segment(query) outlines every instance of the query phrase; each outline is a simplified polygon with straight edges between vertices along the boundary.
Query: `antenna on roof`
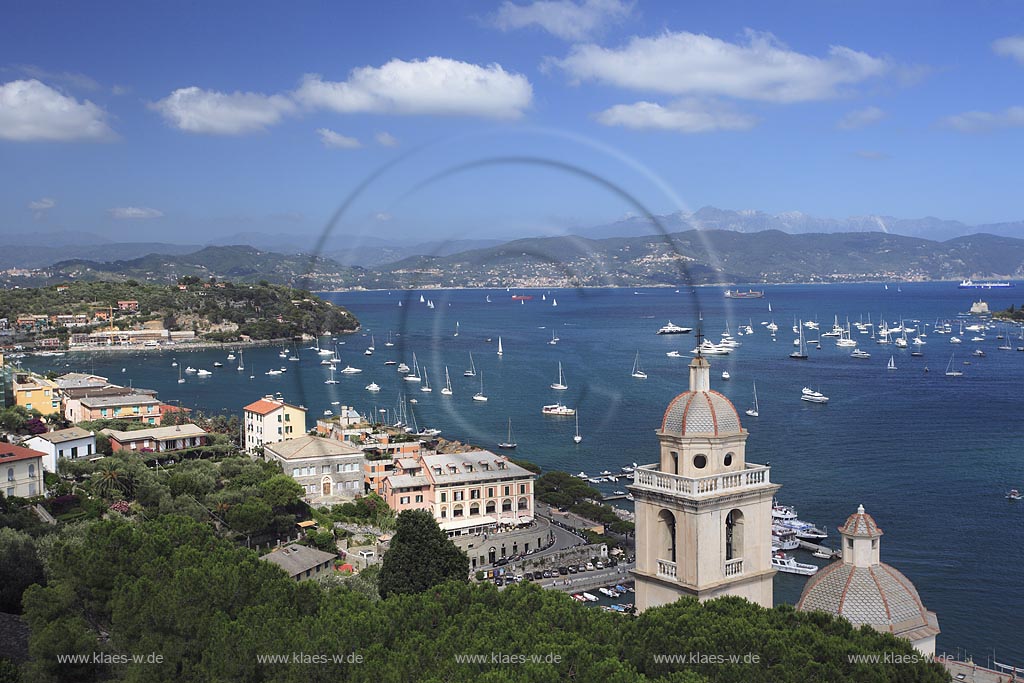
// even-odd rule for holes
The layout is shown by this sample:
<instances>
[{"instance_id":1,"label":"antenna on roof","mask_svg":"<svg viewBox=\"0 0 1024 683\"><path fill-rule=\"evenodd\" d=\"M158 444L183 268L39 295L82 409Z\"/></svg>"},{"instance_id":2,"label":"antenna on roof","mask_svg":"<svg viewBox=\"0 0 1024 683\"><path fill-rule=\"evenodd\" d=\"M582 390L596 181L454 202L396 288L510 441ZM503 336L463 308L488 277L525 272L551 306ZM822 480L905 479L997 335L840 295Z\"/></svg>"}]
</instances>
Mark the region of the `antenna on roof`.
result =
<instances>
[{"instance_id":1,"label":"antenna on roof","mask_svg":"<svg viewBox=\"0 0 1024 683\"><path fill-rule=\"evenodd\" d=\"M699 324L697 330L695 337L697 341L697 354L696 356L698 359L702 358L702 346L704 337L701 326Z\"/></svg>"}]
</instances>

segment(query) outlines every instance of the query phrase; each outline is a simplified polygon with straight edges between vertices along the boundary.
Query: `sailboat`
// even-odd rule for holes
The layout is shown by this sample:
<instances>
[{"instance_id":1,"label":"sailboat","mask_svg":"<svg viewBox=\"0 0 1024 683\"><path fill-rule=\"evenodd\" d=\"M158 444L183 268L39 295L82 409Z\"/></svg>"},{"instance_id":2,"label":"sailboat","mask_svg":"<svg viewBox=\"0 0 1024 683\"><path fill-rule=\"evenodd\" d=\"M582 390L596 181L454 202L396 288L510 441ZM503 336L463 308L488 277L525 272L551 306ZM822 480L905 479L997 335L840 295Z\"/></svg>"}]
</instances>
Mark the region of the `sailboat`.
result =
<instances>
[{"instance_id":1,"label":"sailboat","mask_svg":"<svg viewBox=\"0 0 1024 683\"><path fill-rule=\"evenodd\" d=\"M419 382L423 380L420 376L420 371L416 357L415 352L413 352L413 364L412 369L410 373L404 376L404 381L413 382Z\"/></svg>"},{"instance_id":2,"label":"sailboat","mask_svg":"<svg viewBox=\"0 0 1024 683\"><path fill-rule=\"evenodd\" d=\"M237 368L238 371L241 371L245 369L244 362L243 352L239 350L239 362Z\"/></svg>"},{"instance_id":3,"label":"sailboat","mask_svg":"<svg viewBox=\"0 0 1024 683\"><path fill-rule=\"evenodd\" d=\"M391 331L389 330L388 334L388 338L384 345L387 347L392 347L395 345L392 341Z\"/></svg>"},{"instance_id":4,"label":"sailboat","mask_svg":"<svg viewBox=\"0 0 1024 683\"><path fill-rule=\"evenodd\" d=\"M500 336L499 337L497 355L502 356L503 354L502 344L502 340Z\"/></svg>"},{"instance_id":5,"label":"sailboat","mask_svg":"<svg viewBox=\"0 0 1024 683\"><path fill-rule=\"evenodd\" d=\"M890 356L890 359L887 365L887 369L891 371L897 369L896 364L895 366L894 356Z\"/></svg>"},{"instance_id":6,"label":"sailboat","mask_svg":"<svg viewBox=\"0 0 1024 683\"><path fill-rule=\"evenodd\" d=\"M552 306L554 307L557 307L557 298L556 300L553 296L552 302Z\"/></svg>"},{"instance_id":7,"label":"sailboat","mask_svg":"<svg viewBox=\"0 0 1024 683\"><path fill-rule=\"evenodd\" d=\"M445 366L445 387L441 389L440 393L443 395L452 395L452 391L448 368L449 367Z\"/></svg>"},{"instance_id":8,"label":"sailboat","mask_svg":"<svg viewBox=\"0 0 1024 683\"><path fill-rule=\"evenodd\" d=\"M457 321L456 323L454 335L452 336L457 337L459 336L459 322Z\"/></svg>"},{"instance_id":9,"label":"sailboat","mask_svg":"<svg viewBox=\"0 0 1024 683\"><path fill-rule=\"evenodd\" d=\"M476 374L475 366L473 360L472 354L470 351L469 355L470 361L470 368L464 371L464 377L474 377Z\"/></svg>"},{"instance_id":10,"label":"sailboat","mask_svg":"<svg viewBox=\"0 0 1024 683\"><path fill-rule=\"evenodd\" d=\"M574 443L579 443L582 441L582 437L579 432L578 415L578 411L575 416L575 425L576 431L574 437L573 436Z\"/></svg>"},{"instance_id":11,"label":"sailboat","mask_svg":"<svg viewBox=\"0 0 1024 683\"><path fill-rule=\"evenodd\" d=\"M552 332L552 337L550 341L547 343L550 345L556 345L557 343L560 339L555 335L555 331L553 329Z\"/></svg>"},{"instance_id":12,"label":"sailboat","mask_svg":"<svg viewBox=\"0 0 1024 683\"><path fill-rule=\"evenodd\" d=\"M332 364L330 367L330 379L324 381L324 383L330 385L337 384L340 382L335 379L335 368Z\"/></svg>"},{"instance_id":13,"label":"sailboat","mask_svg":"<svg viewBox=\"0 0 1024 683\"><path fill-rule=\"evenodd\" d=\"M428 393L432 392L432 388L429 385L429 381L426 368L424 366L423 370L423 380L424 384L419 391Z\"/></svg>"},{"instance_id":14,"label":"sailboat","mask_svg":"<svg viewBox=\"0 0 1024 683\"><path fill-rule=\"evenodd\" d=\"M517 447L517 443L513 439L511 427L511 418L508 418L508 433L506 441L498 444L498 448L503 449L514 449Z\"/></svg>"},{"instance_id":15,"label":"sailboat","mask_svg":"<svg viewBox=\"0 0 1024 683\"><path fill-rule=\"evenodd\" d=\"M790 358L804 360L809 359L806 351L803 331L804 327L802 321L800 322L799 329L798 349L790 354L789 353Z\"/></svg>"},{"instance_id":16,"label":"sailboat","mask_svg":"<svg viewBox=\"0 0 1024 683\"><path fill-rule=\"evenodd\" d=\"M487 396L483 392L483 376L481 370L480 377L480 391L472 397L474 401L486 402L488 400Z\"/></svg>"},{"instance_id":17,"label":"sailboat","mask_svg":"<svg viewBox=\"0 0 1024 683\"><path fill-rule=\"evenodd\" d=\"M634 362L632 377L636 378L647 379L647 373L643 371L640 365L639 360L639 351L637 351Z\"/></svg>"},{"instance_id":18,"label":"sailboat","mask_svg":"<svg viewBox=\"0 0 1024 683\"><path fill-rule=\"evenodd\" d=\"M954 368L953 364L954 362L955 354L953 354L947 366L945 374L946 376L955 377L963 376L963 372Z\"/></svg>"},{"instance_id":19,"label":"sailboat","mask_svg":"<svg viewBox=\"0 0 1024 683\"><path fill-rule=\"evenodd\" d=\"M757 417L759 416L759 409L757 396L756 389L756 382L753 382L753 396L754 402L753 407L746 410L745 412L748 416Z\"/></svg>"},{"instance_id":20,"label":"sailboat","mask_svg":"<svg viewBox=\"0 0 1024 683\"><path fill-rule=\"evenodd\" d=\"M182 376L181 371L182 373L180 366L178 367L179 373L178 383L181 384L185 383L185 379Z\"/></svg>"},{"instance_id":21,"label":"sailboat","mask_svg":"<svg viewBox=\"0 0 1024 683\"><path fill-rule=\"evenodd\" d=\"M565 390L568 388L566 384L564 384L564 379L562 369L562 365L559 361L559 369L558 380L550 385L550 389L561 390Z\"/></svg>"}]
</instances>

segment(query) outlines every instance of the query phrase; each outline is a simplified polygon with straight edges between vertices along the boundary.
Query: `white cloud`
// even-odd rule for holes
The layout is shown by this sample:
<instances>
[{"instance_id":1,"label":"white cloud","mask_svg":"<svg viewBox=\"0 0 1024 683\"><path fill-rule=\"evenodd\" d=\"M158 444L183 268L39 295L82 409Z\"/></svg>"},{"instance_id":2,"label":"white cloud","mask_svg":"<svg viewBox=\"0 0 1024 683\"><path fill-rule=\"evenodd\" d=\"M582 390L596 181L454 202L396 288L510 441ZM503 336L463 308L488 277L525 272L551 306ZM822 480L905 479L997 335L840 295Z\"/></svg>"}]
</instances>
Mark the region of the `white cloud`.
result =
<instances>
[{"instance_id":1,"label":"white cloud","mask_svg":"<svg viewBox=\"0 0 1024 683\"><path fill-rule=\"evenodd\" d=\"M342 113L371 112L406 114L468 115L495 118L518 118L532 101L532 87L525 76L507 72L498 64L483 66L440 57L431 57L425 60L407 61L394 59L379 67L361 67L353 70L346 82L325 81L320 75L308 74L295 94L296 99L309 107L327 109Z\"/></svg>"},{"instance_id":2,"label":"white cloud","mask_svg":"<svg viewBox=\"0 0 1024 683\"><path fill-rule=\"evenodd\" d=\"M756 125L756 118L735 111L720 104L689 98L665 106L655 103L643 101L628 105L616 105L598 114L597 119L600 123L610 126L621 126L634 129L654 129L669 130L686 133L699 133L723 130L746 130Z\"/></svg>"},{"instance_id":3,"label":"white cloud","mask_svg":"<svg viewBox=\"0 0 1024 683\"><path fill-rule=\"evenodd\" d=\"M325 147L332 148L352 149L361 147L362 145L358 139L342 135L332 130L325 128L320 128L315 131L319 134L322 143Z\"/></svg>"},{"instance_id":4,"label":"white cloud","mask_svg":"<svg viewBox=\"0 0 1024 683\"><path fill-rule=\"evenodd\" d=\"M878 122L885 118L885 112L876 106L870 106L866 108L852 111L843 116L837 123L837 128L845 130L850 130L862 128Z\"/></svg>"},{"instance_id":5,"label":"white cloud","mask_svg":"<svg viewBox=\"0 0 1024 683\"><path fill-rule=\"evenodd\" d=\"M117 207L109 210L110 215L116 219L150 219L162 217L164 213L156 209L145 207Z\"/></svg>"},{"instance_id":6,"label":"white cloud","mask_svg":"<svg viewBox=\"0 0 1024 683\"><path fill-rule=\"evenodd\" d=\"M56 201L51 198L42 198L38 200L28 203L28 209L35 211L44 211L52 208L56 205Z\"/></svg>"},{"instance_id":7,"label":"white cloud","mask_svg":"<svg viewBox=\"0 0 1024 683\"><path fill-rule=\"evenodd\" d=\"M262 131L278 122L288 113L295 109L294 102L282 95L265 95L260 93L242 92L226 93L202 89L194 86L175 90L165 98L149 105L159 112L170 125L186 132L221 135L238 135Z\"/></svg>"},{"instance_id":8,"label":"white cloud","mask_svg":"<svg viewBox=\"0 0 1024 683\"><path fill-rule=\"evenodd\" d=\"M997 55L1011 57L1024 65L1024 36L1009 36L997 40L992 43L992 49Z\"/></svg>"},{"instance_id":9,"label":"white cloud","mask_svg":"<svg viewBox=\"0 0 1024 683\"><path fill-rule=\"evenodd\" d=\"M503 30L517 29L535 25L562 39L573 41L583 40L600 31L608 25L629 15L634 3L620 0L583 0L578 3L571 0L539 0L526 5L519 5L506 0L500 7L493 20L494 25Z\"/></svg>"},{"instance_id":10,"label":"white cloud","mask_svg":"<svg viewBox=\"0 0 1024 683\"><path fill-rule=\"evenodd\" d=\"M1024 127L1024 106L1014 106L1000 112L971 111L947 117L940 122L944 126L968 133L984 132L1000 128L1017 127Z\"/></svg>"},{"instance_id":11,"label":"white cloud","mask_svg":"<svg viewBox=\"0 0 1024 683\"><path fill-rule=\"evenodd\" d=\"M382 146L389 147L395 147L399 145L398 139L386 131L382 131L375 134L375 141Z\"/></svg>"},{"instance_id":12,"label":"white cloud","mask_svg":"<svg viewBox=\"0 0 1024 683\"><path fill-rule=\"evenodd\" d=\"M393 217L391 213L385 212L379 212L374 215L374 219L379 222L385 222L390 221Z\"/></svg>"},{"instance_id":13,"label":"white cloud","mask_svg":"<svg viewBox=\"0 0 1024 683\"><path fill-rule=\"evenodd\" d=\"M554 62L578 81L596 81L630 89L680 95L708 95L777 102L795 102L827 99L839 96L846 87L886 73L890 67L886 60L841 46L830 46L827 57L815 57L790 50L772 35L747 30L744 42L732 43L705 35L686 32L665 33L655 37L633 37L622 49L608 49L592 44L574 46L566 58Z\"/></svg>"},{"instance_id":14,"label":"white cloud","mask_svg":"<svg viewBox=\"0 0 1024 683\"><path fill-rule=\"evenodd\" d=\"M19 141L38 141L104 140L116 137L106 122L107 114L103 109L87 100L80 102L74 98L67 96L35 79L13 81L0 85L0 139Z\"/></svg>"},{"instance_id":15,"label":"white cloud","mask_svg":"<svg viewBox=\"0 0 1024 683\"><path fill-rule=\"evenodd\" d=\"M36 65L24 64L16 68L29 77L37 80L61 83L72 88L94 91L101 88L100 84L94 79L84 74L76 72L58 72L50 71Z\"/></svg>"}]
</instances>

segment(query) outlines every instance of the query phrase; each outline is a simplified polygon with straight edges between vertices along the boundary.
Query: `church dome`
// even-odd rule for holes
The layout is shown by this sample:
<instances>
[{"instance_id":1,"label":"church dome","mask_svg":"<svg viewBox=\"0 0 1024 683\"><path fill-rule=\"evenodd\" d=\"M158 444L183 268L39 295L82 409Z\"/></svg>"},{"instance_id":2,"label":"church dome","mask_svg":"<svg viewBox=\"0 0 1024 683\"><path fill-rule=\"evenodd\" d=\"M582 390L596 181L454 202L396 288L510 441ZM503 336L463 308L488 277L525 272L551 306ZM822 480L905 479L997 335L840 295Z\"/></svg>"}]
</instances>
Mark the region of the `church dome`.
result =
<instances>
[{"instance_id":1,"label":"church dome","mask_svg":"<svg viewBox=\"0 0 1024 683\"><path fill-rule=\"evenodd\" d=\"M863 566L842 562L836 562L820 571L808 581L797 605L799 611L821 611L844 617L855 626L868 625L881 632L887 632L914 641L936 635L939 631L936 614L925 609L914 585L901 572L884 563Z\"/></svg>"},{"instance_id":2,"label":"church dome","mask_svg":"<svg viewBox=\"0 0 1024 683\"><path fill-rule=\"evenodd\" d=\"M671 401L664 414L660 432L680 437L693 436L730 436L742 433L739 417L734 405L724 395L712 390L705 391L690 391L680 394Z\"/></svg>"}]
</instances>

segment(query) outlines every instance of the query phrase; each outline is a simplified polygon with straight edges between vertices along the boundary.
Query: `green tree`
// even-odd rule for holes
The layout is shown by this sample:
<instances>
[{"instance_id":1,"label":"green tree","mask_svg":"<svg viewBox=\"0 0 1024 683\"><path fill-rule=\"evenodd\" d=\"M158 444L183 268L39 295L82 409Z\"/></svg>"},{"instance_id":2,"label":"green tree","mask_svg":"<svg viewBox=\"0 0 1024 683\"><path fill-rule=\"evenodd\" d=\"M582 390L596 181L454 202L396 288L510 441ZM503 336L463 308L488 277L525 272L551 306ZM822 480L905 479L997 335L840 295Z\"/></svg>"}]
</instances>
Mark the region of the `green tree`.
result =
<instances>
[{"instance_id":1,"label":"green tree","mask_svg":"<svg viewBox=\"0 0 1024 683\"><path fill-rule=\"evenodd\" d=\"M386 598L391 595L419 593L435 585L448 581L468 582L469 560L465 553L456 547L439 527L430 512L425 510L407 510L398 515L396 531L383 560L379 580L379 590L382 597Z\"/></svg>"},{"instance_id":2,"label":"green tree","mask_svg":"<svg viewBox=\"0 0 1024 683\"><path fill-rule=\"evenodd\" d=\"M282 474L278 474L266 480L259 484L260 495L265 502L274 508L286 507L298 502L304 494L302 487L289 476Z\"/></svg>"},{"instance_id":3,"label":"green tree","mask_svg":"<svg viewBox=\"0 0 1024 683\"><path fill-rule=\"evenodd\" d=\"M43 583L43 568L38 556L35 541L26 533L8 528L0 528L0 611L20 614L22 606L22 595L26 588L34 583Z\"/></svg>"},{"instance_id":4,"label":"green tree","mask_svg":"<svg viewBox=\"0 0 1024 683\"><path fill-rule=\"evenodd\" d=\"M226 516L226 521L234 531L248 535L260 532L268 528L274 521L273 509L264 501L257 499L250 499L229 509Z\"/></svg>"}]
</instances>

